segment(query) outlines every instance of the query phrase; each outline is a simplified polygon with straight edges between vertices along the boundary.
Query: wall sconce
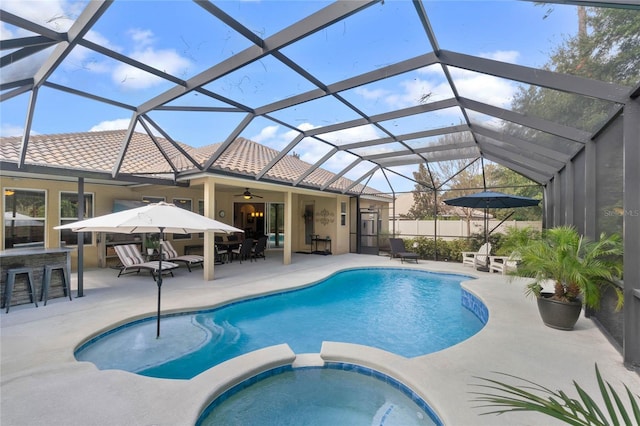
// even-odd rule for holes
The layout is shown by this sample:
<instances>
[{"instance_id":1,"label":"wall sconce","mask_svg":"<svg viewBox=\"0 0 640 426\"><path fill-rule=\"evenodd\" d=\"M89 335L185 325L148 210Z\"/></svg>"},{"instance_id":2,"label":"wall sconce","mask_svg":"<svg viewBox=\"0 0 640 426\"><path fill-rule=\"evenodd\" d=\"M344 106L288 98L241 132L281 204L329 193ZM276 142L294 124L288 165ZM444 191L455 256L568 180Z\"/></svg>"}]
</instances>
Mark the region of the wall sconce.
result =
<instances>
[{"instance_id":1,"label":"wall sconce","mask_svg":"<svg viewBox=\"0 0 640 426\"><path fill-rule=\"evenodd\" d=\"M264 213L262 212L251 212L250 216L255 218L256 217L263 217L264 215Z\"/></svg>"}]
</instances>

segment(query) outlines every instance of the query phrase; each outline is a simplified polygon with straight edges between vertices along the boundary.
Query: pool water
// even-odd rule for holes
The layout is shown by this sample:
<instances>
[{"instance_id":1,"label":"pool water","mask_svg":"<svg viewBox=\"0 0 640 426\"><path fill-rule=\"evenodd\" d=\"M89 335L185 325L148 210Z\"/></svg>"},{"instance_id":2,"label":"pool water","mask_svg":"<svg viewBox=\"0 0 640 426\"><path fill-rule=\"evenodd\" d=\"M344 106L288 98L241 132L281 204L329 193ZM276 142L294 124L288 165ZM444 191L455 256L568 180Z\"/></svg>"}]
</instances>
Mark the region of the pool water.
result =
<instances>
[{"instance_id":1,"label":"pool water","mask_svg":"<svg viewBox=\"0 0 640 426\"><path fill-rule=\"evenodd\" d=\"M479 331L485 325L476 315L462 305L461 281L470 277L453 274L440 274L408 269L372 268L348 270L338 273L315 285L306 288L248 300L209 310L162 317L162 337L156 340L154 317L122 326L95 338L80 347L76 352L77 360L92 362L101 369L119 369L153 377L188 379L222 362L257 349L284 343L288 344L295 353L319 353L323 341L347 342L375 347L407 357L413 357L441 350L465 340Z\"/></svg>"},{"instance_id":2,"label":"pool water","mask_svg":"<svg viewBox=\"0 0 640 426\"><path fill-rule=\"evenodd\" d=\"M377 372L372 375L371 370L364 374L355 371L332 368L302 368L281 372L241 385L225 393L211 404L202 414L195 426L212 426L216 425L235 426L281 426L290 425L327 426L331 425L368 426L412 426L441 424L438 418L423 400L399 383Z\"/></svg>"}]
</instances>

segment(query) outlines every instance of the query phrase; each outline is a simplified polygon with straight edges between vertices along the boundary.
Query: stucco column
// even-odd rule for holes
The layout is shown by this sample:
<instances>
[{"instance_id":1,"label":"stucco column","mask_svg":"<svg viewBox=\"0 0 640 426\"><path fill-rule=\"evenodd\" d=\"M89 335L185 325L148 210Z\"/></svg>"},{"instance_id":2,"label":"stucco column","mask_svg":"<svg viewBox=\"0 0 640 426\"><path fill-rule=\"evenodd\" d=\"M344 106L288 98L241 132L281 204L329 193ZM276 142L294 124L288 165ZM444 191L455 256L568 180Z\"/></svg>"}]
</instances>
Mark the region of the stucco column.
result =
<instances>
[{"instance_id":1,"label":"stucco column","mask_svg":"<svg viewBox=\"0 0 640 426\"><path fill-rule=\"evenodd\" d=\"M291 264L292 260L292 248L293 238L292 234L293 230L292 222L293 216L293 196L291 191L285 192L284 207L284 239L283 260L283 264L287 265Z\"/></svg>"},{"instance_id":2,"label":"stucco column","mask_svg":"<svg viewBox=\"0 0 640 426\"><path fill-rule=\"evenodd\" d=\"M204 280L209 281L214 280L215 251L214 246L214 232L205 232L204 239L203 255L204 257ZM215 181L211 178L204 179L204 215L209 218L215 218Z\"/></svg>"}]
</instances>

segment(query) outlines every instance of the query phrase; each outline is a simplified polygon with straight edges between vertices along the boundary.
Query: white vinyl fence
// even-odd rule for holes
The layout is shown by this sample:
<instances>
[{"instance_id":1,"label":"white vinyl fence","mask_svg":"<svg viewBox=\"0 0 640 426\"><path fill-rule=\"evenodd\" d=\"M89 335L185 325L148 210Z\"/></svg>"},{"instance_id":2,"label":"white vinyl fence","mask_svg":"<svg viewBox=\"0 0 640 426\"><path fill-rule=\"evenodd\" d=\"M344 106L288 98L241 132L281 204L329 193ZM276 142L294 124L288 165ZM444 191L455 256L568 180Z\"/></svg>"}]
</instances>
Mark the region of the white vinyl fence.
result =
<instances>
[{"instance_id":1,"label":"white vinyl fence","mask_svg":"<svg viewBox=\"0 0 640 426\"><path fill-rule=\"evenodd\" d=\"M398 236L404 236L408 237L423 236L433 237L436 232L438 237L447 240L451 240L468 237L472 234L479 234L484 235L484 224L482 219L474 219L468 224L466 220L438 220L437 222L432 220L415 220L397 219L389 221L389 233L394 233ZM521 228L530 227L541 231L542 227L541 221L513 221L503 222L493 233L506 233L507 227L512 227ZM491 230L499 224L501 220L490 219L488 229Z\"/></svg>"}]
</instances>

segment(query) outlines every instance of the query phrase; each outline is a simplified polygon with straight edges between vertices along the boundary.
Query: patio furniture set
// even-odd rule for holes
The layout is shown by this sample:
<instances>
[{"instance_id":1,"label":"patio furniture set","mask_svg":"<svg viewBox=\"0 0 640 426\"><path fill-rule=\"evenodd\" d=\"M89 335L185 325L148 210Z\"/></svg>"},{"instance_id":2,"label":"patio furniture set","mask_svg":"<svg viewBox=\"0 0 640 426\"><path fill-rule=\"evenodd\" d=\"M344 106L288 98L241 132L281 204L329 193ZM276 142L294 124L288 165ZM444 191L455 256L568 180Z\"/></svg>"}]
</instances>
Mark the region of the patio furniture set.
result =
<instances>
[{"instance_id":1,"label":"patio furniture set","mask_svg":"<svg viewBox=\"0 0 640 426\"><path fill-rule=\"evenodd\" d=\"M155 281L158 273L173 275L173 270L184 264L191 273L193 267L199 266L203 268L204 256L192 254L179 255L169 240L161 241L163 249L163 257L161 265L159 260L145 259L136 244L126 244L113 246L120 261L118 277L125 274L134 273L138 274L142 270L148 270ZM243 260L256 260L260 257L266 259L265 254L267 237L262 237L256 240L249 238L240 241L236 235L229 235L226 241L219 237L215 237L215 255L217 264L230 263L236 258L241 264Z\"/></svg>"}]
</instances>

